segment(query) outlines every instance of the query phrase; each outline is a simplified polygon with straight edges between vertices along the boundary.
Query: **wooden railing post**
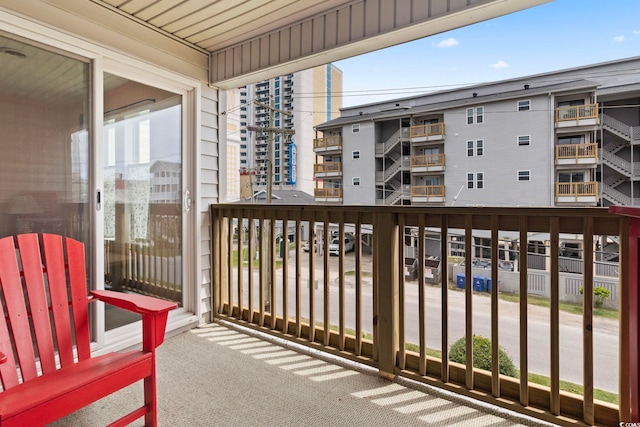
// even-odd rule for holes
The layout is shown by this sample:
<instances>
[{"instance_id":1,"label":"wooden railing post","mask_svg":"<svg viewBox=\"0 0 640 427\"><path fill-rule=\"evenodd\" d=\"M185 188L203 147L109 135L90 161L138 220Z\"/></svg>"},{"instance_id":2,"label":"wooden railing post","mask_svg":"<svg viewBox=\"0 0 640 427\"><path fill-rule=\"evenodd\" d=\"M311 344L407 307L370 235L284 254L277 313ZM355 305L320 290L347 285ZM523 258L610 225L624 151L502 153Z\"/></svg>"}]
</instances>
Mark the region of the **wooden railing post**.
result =
<instances>
[{"instance_id":1,"label":"wooden railing post","mask_svg":"<svg viewBox=\"0 0 640 427\"><path fill-rule=\"evenodd\" d=\"M619 371L620 379L619 384L620 394L619 405L621 422L634 423L640 422L640 361L639 357L640 343L640 319L639 315L640 301L640 208L621 206L611 206L608 212L629 217L628 221L622 223L620 234L620 265L621 269L620 322L620 364Z\"/></svg>"},{"instance_id":2,"label":"wooden railing post","mask_svg":"<svg viewBox=\"0 0 640 427\"><path fill-rule=\"evenodd\" d=\"M381 212L377 214L377 220L374 226L375 234L375 247L374 251L377 273L373 291L377 293L377 309L374 315L374 323L377 327L378 366L380 375L390 379L395 377L396 358L399 345L398 329L399 319L399 293L398 272L399 264L404 264L398 258L398 249L399 233L396 213Z\"/></svg>"}]
</instances>

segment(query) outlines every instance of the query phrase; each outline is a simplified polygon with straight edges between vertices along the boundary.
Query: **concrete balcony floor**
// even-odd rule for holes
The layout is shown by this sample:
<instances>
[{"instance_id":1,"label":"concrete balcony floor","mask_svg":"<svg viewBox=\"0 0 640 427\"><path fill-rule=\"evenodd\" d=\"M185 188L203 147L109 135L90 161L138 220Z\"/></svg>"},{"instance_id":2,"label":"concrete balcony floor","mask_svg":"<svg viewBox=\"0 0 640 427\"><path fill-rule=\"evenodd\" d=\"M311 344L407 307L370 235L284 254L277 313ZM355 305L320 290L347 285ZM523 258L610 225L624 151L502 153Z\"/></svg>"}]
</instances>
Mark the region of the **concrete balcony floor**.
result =
<instances>
[{"instance_id":1,"label":"concrete balcony floor","mask_svg":"<svg viewBox=\"0 0 640 427\"><path fill-rule=\"evenodd\" d=\"M374 369L319 352L287 341L220 321L170 337L157 351L159 426L332 426L490 426L495 427L552 425L519 414L471 400L399 378L393 383L377 375ZM56 426L94 426L105 425L142 402L142 384L135 384L52 424ZM132 425L143 425L142 419Z\"/></svg>"}]
</instances>

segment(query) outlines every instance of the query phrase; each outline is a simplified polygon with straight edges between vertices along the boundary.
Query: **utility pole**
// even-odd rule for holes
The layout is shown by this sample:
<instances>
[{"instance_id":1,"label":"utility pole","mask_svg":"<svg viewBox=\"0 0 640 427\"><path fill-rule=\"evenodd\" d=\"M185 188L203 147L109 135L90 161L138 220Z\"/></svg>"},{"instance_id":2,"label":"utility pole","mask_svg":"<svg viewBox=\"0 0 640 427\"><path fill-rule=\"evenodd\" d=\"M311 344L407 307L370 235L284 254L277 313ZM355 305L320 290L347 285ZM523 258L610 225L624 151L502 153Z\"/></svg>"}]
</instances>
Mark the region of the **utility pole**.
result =
<instances>
[{"instance_id":1,"label":"utility pole","mask_svg":"<svg viewBox=\"0 0 640 427\"><path fill-rule=\"evenodd\" d=\"M267 143L267 158L265 162L267 169L267 203L271 204L272 200L273 178L273 161L274 151L273 146L277 135L294 135L296 130L279 128L274 127L274 115L277 112L283 115L293 116L291 112L275 108L273 97L271 96L269 105L254 99L255 104L261 107L269 110L269 127L247 126L247 130L268 134ZM276 237L270 235L270 227L267 227L264 231L262 238L263 244L263 254L265 255L267 268L264 269L263 274L265 274L265 288L264 292L265 298L265 310L270 312L271 306L271 293L272 289L271 276L271 262L273 262L270 258L271 251L269 246L271 239ZM283 238L289 233L285 230L283 230Z\"/></svg>"}]
</instances>

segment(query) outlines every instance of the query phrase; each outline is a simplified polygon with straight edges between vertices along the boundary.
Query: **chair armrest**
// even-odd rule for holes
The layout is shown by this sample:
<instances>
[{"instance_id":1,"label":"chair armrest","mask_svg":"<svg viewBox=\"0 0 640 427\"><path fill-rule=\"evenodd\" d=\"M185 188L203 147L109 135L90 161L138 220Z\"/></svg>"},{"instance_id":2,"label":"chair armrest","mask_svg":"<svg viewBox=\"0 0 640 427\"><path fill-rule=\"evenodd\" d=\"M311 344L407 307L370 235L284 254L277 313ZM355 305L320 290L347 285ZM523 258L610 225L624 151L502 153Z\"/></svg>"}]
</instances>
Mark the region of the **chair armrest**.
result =
<instances>
[{"instance_id":1,"label":"chair armrest","mask_svg":"<svg viewBox=\"0 0 640 427\"><path fill-rule=\"evenodd\" d=\"M140 314L151 314L167 312L177 307L177 303L148 296L118 292L106 290L93 290L89 293L99 300L117 307Z\"/></svg>"},{"instance_id":2,"label":"chair armrest","mask_svg":"<svg viewBox=\"0 0 640 427\"><path fill-rule=\"evenodd\" d=\"M137 313L142 315L143 343L143 350L154 352L156 347L163 343L167 320L169 311L177 307L177 303L148 296L104 290L94 290L90 292L91 296L99 300L117 307Z\"/></svg>"}]
</instances>

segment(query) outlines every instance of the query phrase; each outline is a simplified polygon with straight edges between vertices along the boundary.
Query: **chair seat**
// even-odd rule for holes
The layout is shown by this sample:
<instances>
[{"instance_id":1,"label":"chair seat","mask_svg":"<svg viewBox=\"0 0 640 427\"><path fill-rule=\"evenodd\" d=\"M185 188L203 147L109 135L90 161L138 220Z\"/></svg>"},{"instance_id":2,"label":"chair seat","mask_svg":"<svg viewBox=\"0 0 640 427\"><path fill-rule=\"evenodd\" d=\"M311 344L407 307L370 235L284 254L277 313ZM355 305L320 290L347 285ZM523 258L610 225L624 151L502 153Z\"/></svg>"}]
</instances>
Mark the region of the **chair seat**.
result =
<instances>
[{"instance_id":1,"label":"chair seat","mask_svg":"<svg viewBox=\"0 0 640 427\"><path fill-rule=\"evenodd\" d=\"M3 426L45 424L85 406L90 403L130 384L149 376L153 368L151 352L132 351L124 353L111 353L79 362L73 365L34 379L5 391L0 394L0 422Z\"/></svg>"}]
</instances>

